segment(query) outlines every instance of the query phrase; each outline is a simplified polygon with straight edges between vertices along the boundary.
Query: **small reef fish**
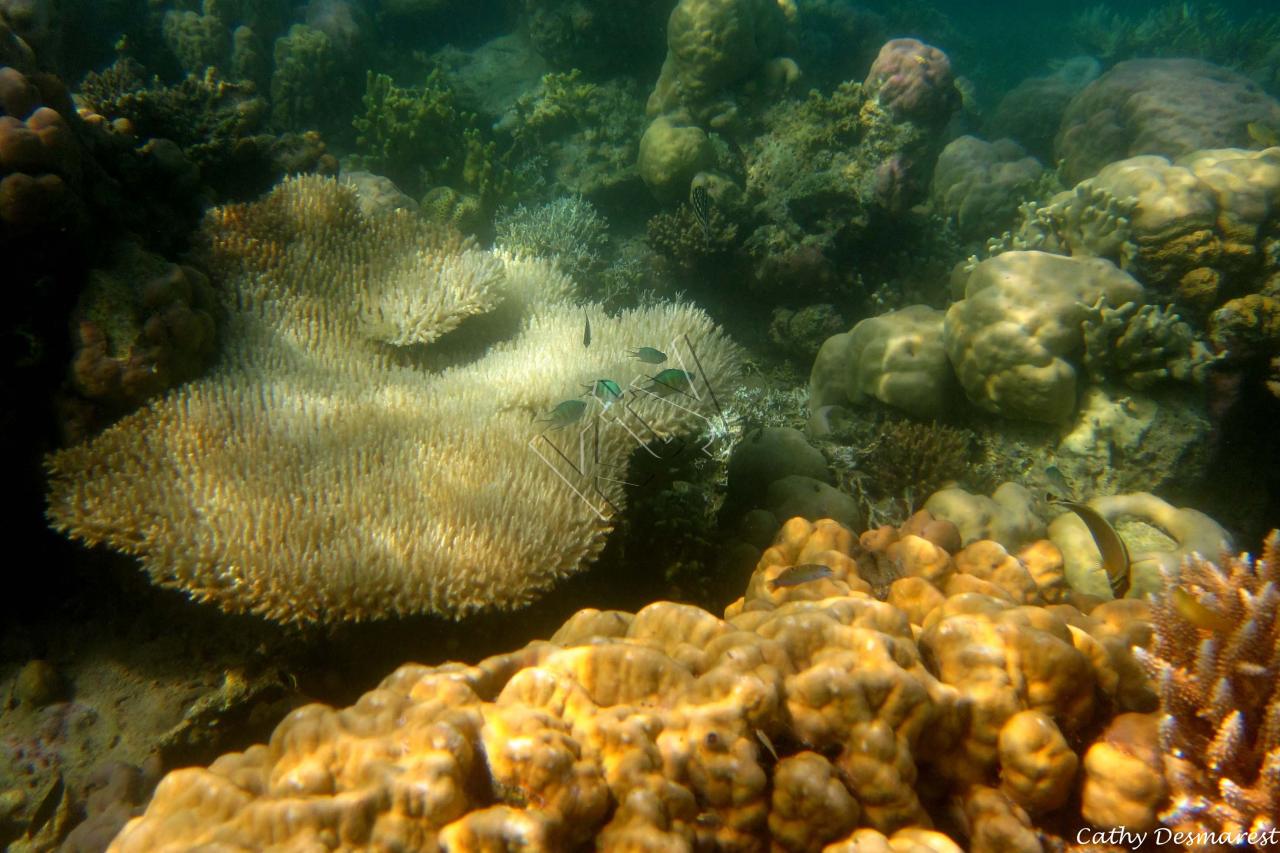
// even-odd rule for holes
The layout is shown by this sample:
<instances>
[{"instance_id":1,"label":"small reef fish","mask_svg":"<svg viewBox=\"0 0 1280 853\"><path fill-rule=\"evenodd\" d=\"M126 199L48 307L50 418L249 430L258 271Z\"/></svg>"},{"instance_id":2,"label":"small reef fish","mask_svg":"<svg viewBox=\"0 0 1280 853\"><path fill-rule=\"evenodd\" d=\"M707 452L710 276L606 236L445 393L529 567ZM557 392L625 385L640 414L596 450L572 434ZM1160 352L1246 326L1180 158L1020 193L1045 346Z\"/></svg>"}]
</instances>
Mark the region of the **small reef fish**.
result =
<instances>
[{"instance_id":1,"label":"small reef fish","mask_svg":"<svg viewBox=\"0 0 1280 853\"><path fill-rule=\"evenodd\" d=\"M1054 495L1063 500L1069 501L1074 499L1074 492L1067 483L1062 473L1056 466L1051 465L1044 468L1044 474L1047 484L1051 491L1050 500Z\"/></svg>"},{"instance_id":2,"label":"small reef fish","mask_svg":"<svg viewBox=\"0 0 1280 853\"><path fill-rule=\"evenodd\" d=\"M692 373L676 368L668 368L651 377L653 383L649 390L654 390L655 386L660 386L664 389L680 393L687 393L694 378ZM655 391L655 393L665 393L665 391Z\"/></svg>"},{"instance_id":3,"label":"small reef fish","mask_svg":"<svg viewBox=\"0 0 1280 853\"><path fill-rule=\"evenodd\" d=\"M757 727L753 730L757 738L771 756L776 764L780 760L779 756L769 737L762 729Z\"/></svg>"},{"instance_id":4,"label":"small reef fish","mask_svg":"<svg viewBox=\"0 0 1280 853\"><path fill-rule=\"evenodd\" d=\"M580 420L588 405L586 401L579 399L571 399L563 401L555 406L541 422L550 424L549 429L560 429L568 426Z\"/></svg>"},{"instance_id":5,"label":"small reef fish","mask_svg":"<svg viewBox=\"0 0 1280 853\"><path fill-rule=\"evenodd\" d=\"M652 347L641 347L637 349L629 351L629 355L644 363L651 364L660 364L665 362L667 358L666 354Z\"/></svg>"},{"instance_id":6,"label":"small reef fish","mask_svg":"<svg viewBox=\"0 0 1280 853\"><path fill-rule=\"evenodd\" d=\"M1047 498L1051 504L1057 505L1074 513L1084 522L1095 542L1102 557L1102 565L1106 573L1113 595L1117 599L1124 598L1130 587L1130 558L1125 544L1113 527L1102 515L1087 505L1049 495Z\"/></svg>"},{"instance_id":7,"label":"small reef fish","mask_svg":"<svg viewBox=\"0 0 1280 853\"><path fill-rule=\"evenodd\" d=\"M1254 121L1246 125L1247 134L1251 140L1265 148L1275 147L1280 144L1280 132L1275 128L1260 122Z\"/></svg>"},{"instance_id":8,"label":"small reef fish","mask_svg":"<svg viewBox=\"0 0 1280 853\"><path fill-rule=\"evenodd\" d=\"M591 342L591 328L588 316L584 314L584 323L583 344L584 348L589 347Z\"/></svg>"},{"instance_id":9,"label":"small reef fish","mask_svg":"<svg viewBox=\"0 0 1280 853\"><path fill-rule=\"evenodd\" d=\"M1209 631L1219 635L1229 635L1234 625L1229 618L1207 606L1184 587L1180 585L1173 587L1171 595L1172 602L1177 612L1196 628Z\"/></svg>"},{"instance_id":10,"label":"small reef fish","mask_svg":"<svg viewBox=\"0 0 1280 853\"><path fill-rule=\"evenodd\" d=\"M589 395L594 397L607 407L621 398L623 393L617 382L610 379L598 379L587 386Z\"/></svg>"},{"instance_id":11,"label":"small reef fish","mask_svg":"<svg viewBox=\"0 0 1280 853\"><path fill-rule=\"evenodd\" d=\"M702 229L705 239L709 244L711 236L710 221L711 202L709 194L703 185L697 185L692 188L690 196L692 210Z\"/></svg>"},{"instance_id":12,"label":"small reef fish","mask_svg":"<svg viewBox=\"0 0 1280 853\"><path fill-rule=\"evenodd\" d=\"M830 567L822 564L804 564L789 567L767 583L770 588L776 590L782 588L792 587L834 576L834 573Z\"/></svg>"}]
</instances>

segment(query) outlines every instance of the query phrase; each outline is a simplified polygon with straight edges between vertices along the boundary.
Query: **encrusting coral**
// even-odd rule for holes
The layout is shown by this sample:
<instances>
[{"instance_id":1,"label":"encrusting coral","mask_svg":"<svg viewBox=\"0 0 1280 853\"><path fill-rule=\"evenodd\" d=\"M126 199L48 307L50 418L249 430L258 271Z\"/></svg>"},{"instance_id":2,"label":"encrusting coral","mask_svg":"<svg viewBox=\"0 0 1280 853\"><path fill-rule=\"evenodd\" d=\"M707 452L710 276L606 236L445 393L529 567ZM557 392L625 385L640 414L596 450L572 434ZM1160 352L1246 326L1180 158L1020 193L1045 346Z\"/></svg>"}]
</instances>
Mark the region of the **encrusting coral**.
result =
<instances>
[{"instance_id":1,"label":"encrusting coral","mask_svg":"<svg viewBox=\"0 0 1280 853\"><path fill-rule=\"evenodd\" d=\"M703 312L685 305L664 304L607 317L597 306L571 304L572 283L547 262L486 253L401 211L363 214L354 190L329 179L289 179L260 203L216 209L207 220L204 237L227 317L222 360L209 375L132 414L90 442L49 456L49 517L55 527L89 543L101 542L139 557L154 581L225 607L287 621L340 620L420 611L457 615L485 608L515 608L588 563L600 549L623 495L626 465L638 444L697 427L716 414L707 390L727 381L734 349ZM657 345L696 375L680 405L645 392L653 383L628 350ZM619 383L623 399L610 409L600 399L575 428L553 430L537 420L603 376ZM585 461L578 453L580 431L593 432ZM592 346L583 347L584 315L591 319Z\"/></svg>"},{"instance_id":2,"label":"encrusting coral","mask_svg":"<svg viewBox=\"0 0 1280 853\"><path fill-rule=\"evenodd\" d=\"M1107 815L1140 818L1165 806L1158 751L1143 785L1133 785L1131 747L1150 742L1156 697L1133 648L1152 643L1152 605L1143 601L1098 602L1074 596L1062 582L1061 555L1045 540L1013 553L991 540L961 548L955 527L920 512L904 525L855 534L833 521L788 521L723 619L689 605L658 601L637 612L578 611L549 639L473 664L404 665L348 709L309 704L286 717L267 744L222 756L209 767L177 770L162 781L145 813L126 825L111 849L163 851L210 845L257 849L265 845L449 850L572 849L791 851L893 849L999 851L1065 849L1087 826L1110 827L1080 810L1110 792ZM1251 595L1274 610L1277 591L1266 567L1238 605L1261 617ZM894 574L882 601L873 595L887 568ZM1274 735L1274 715L1247 720Z\"/></svg>"}]
</instances>

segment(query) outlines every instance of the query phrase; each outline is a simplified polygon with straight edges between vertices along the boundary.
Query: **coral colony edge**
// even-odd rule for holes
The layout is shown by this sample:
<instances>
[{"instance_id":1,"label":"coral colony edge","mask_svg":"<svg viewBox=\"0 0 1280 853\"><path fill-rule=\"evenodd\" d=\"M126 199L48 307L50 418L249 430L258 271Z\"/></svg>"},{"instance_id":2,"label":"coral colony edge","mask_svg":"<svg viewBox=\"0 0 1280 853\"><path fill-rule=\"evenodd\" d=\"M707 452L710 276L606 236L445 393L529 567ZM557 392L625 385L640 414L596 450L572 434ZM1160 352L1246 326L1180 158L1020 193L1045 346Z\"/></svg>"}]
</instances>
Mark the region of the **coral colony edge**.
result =
<instances>
[{"instance_id":1,"label":"coral colony edge","mask_svg":"<svg viewBox=\"0 0 1280 853\"><path fill-rule=\"evenodd\" d=\"M0 246L5 262L0 450L9 493L11 569L0 609L0 847L13 851L953 851L1037 853L1280 848L1280 35L1280 12L1250 0L1057 4L863 0L0 0Z\"/></svg>"}]
</instances>

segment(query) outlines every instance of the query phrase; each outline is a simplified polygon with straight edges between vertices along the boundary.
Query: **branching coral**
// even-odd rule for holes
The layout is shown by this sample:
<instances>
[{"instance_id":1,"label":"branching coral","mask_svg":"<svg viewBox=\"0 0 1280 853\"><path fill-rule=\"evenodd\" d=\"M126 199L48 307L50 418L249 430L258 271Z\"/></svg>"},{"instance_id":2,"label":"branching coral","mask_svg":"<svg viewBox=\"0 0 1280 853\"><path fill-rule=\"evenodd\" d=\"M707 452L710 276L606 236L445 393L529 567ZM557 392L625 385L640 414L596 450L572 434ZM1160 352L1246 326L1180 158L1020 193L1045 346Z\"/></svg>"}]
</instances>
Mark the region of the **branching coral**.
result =
<instances>
[{"instance_id":1,"label":"branching coral","mask_svg":"<svg viewBox=\"0 0 1280 853\"><path fill-rule=\"evenodd\" d=\"M1190 326L1171 310L1162 306L1128 303L1113 309L1100 299L1088 308L1087 316L1082 323L1084 342L1083 366L1095 383L1110 375L1118 375L1129 387L1141 389L1165 379L1200 381L1213 358L1207 346L1196 337Z\"/></svg>"},{"instance_id":2,"label":"branching coral","mask_svg":"<svg viewBox=\"0 0 1280 853\"><path fill-rule=\"evenodd\" d=\"M214 188L223 197L240 198L256 196L288 173L336 171L336 165L316 133L266 133L267 103L256 94L252 84L232 83L220 78L212 67L200 76L189 76L174 85L166 85L157 78L147 79L141 66L125 57L104 70L87 74L78 94L83 105L108 119L124 122L117 125L138 136L172 140L199 169L200 180Z\"/></svg>"},{"instance_id":3,"label":"branching coral","mask_svg":"<svg viewBox=\"0 0 1280 853\"><path fill-rule=\"evenodd\" d=\"M608 224L591 203L580 197L564 197L531 208L520 204L513 209L500 211L495 221L495 246L517 254L554 260L565 273L578 282L585 283L591 273L596 272L602 263L600 253L608 240Z\"/></svg>"},{"instance_id":4,"label":"branching coral","mask_svg":"<svg viewBox=\"0 0 1280 853\"><path fill-rule=\"evenodd\" d=\"M673 212L661 212L651 217L647 224L647 238L650 248L669 258L684 270L694 270L705 264L728 255L737 244L737 226L715 207L710 208L707 228L705 232L689 204L682 204Z\"/></svg>"},{"instance_id":5,"label":"branching coral","mask_svg":"<svg viewBox=\"0 0 1280 853\"><path fill-rule=\"evenodd\" d=\"M1074 16L1069 27L1070 33L1083 51L1112 63L1137 56L1197 56L1216 63L1251 71L1264 68L1272 60L1272 48L1280 37L1280 15L1270 12L1260 11L1240 20L1218 3L1170 2L1150 11L1140 20L1113 11L1103 5L1092 6Z\"/></svg>"},{"instance_id":6,"label":"branching coral","mask_svg":"<svg viewBox=\"0 0 1280 853\"><path fill-rule=\"evenodd\" d=\"M475 125L475 116L460 109L453 90L440 70L434 68L420 87L405 88L396 86L390 77L369 71L363 103L366 111L353 120L362 162L372 171L388 176L409 193L416 196L435 185L445 184L476 191L486 204L493 204L505 181L505 167L497 162L496 145L484 140Z\"/></svg>"},{"instance_id":7,"label":"branching coral","mask_svg":"<svg viewBox=\"0 0 1280 853\"><path fill-rule=\"evenodd\" d=\"M889 496L900 500L909 510L913 510L938 488L949 482L963 479L970 467L975 435L965 430L936 423L922 423L898 419L883 425L876 441L863 452L860 468L872 493L878 496Z\"/></svg>"},{"instance_id":8,"label":"branching coral","mask_svg":"<svg viewBox=\"0 0 1280 853\"><path fill-rule=\"evenodd\" d=\"M1155 681L1164 711L1159 736L1173 799L1161 820L1179 831L1221 833L1264 832L1277 829L1280 811L1280 533L1273 532L1259 559L1224 555L1220 566L1198 556L1188 559L1176 581L1166 574L1166 594L1158 598L1151 611L1156 633L1150 650L1139 652L1139 659Z\"/></svg>"}]
</instances>

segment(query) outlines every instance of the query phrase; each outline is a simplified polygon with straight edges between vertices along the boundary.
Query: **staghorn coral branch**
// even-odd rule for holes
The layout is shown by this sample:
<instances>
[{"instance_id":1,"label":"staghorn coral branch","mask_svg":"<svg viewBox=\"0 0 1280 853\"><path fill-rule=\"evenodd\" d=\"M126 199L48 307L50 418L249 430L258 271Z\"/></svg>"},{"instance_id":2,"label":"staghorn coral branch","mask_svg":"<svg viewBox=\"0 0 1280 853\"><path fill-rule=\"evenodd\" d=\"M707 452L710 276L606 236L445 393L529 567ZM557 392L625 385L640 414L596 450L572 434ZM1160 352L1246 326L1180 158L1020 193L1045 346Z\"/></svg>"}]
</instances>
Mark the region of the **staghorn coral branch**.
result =
<instances>
[{"instance_id":1,"label":"staghorn coral branch","mask_svg":"<svg viewBox=\"0 0 1280 853\"><path fill-rule=\"evenodd\" d=\"M1163 711L1160 735L1171 798L1161 820L1181 832L1257 832L1276 828L1280 807L1280 611L1276 580L1280 550L1279 530L1267 539L1260 559L1225 554L1217 565L1198 556L1187 560L1177 581L1166 573L1167 594L1153 608L1155 635L1151 648L1136 655L1155 683ZM1216 616L1214 623L1233 626L1227 632L1194 625L1195 612L1177 607L1173 594L1175 583Z\"/></svg>"}]
</instances>

